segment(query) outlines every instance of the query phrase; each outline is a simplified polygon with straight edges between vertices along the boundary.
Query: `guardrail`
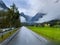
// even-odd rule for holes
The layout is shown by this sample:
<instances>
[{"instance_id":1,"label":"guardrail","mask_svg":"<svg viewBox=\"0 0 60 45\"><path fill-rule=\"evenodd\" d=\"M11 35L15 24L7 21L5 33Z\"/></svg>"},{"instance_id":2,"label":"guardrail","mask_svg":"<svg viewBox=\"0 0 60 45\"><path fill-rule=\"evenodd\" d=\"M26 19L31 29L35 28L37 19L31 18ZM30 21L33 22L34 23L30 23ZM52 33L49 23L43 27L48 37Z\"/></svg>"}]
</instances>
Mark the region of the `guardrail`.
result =
<instances>
[{"instance_id":1,"label":"guardrail","mask_svg":"<svg viewBox=\"0 0 60 45\"><path fill-rule=\"evenodd\" d=\"M16 29L3 33L0 35L0 44L2 42L14 34L18 29L17 27Z\"/></svg>"}]
</instances>

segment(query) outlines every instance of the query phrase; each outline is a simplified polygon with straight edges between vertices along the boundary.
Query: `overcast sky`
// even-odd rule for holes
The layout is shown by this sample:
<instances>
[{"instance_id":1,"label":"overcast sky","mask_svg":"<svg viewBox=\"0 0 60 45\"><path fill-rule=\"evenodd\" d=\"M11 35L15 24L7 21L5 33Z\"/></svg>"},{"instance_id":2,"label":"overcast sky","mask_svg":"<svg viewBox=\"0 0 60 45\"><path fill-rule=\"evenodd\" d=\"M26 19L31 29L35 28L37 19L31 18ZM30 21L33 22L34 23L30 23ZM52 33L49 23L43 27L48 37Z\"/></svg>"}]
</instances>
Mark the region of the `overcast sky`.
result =
<instances>
[{"instance_id":1,"label":"overcast sky","mask_svg":"<svg viewBox=\"0 0 60 45\"><path fill-rule=\"evenodd\" d=\"M44 4L39 0L3 0L8 7L11 5L13 4L11 3L15 3L18 8L20 12L23 12L28 15L33 16L42 8Z\"/></svg>"},{"instance_id":2,"label":"overcast sky","mask_svg":"<svg viewBox=\"0 0 60 45\"><path fill-rule=\"evenodd\" d=\"M41 21L42 22L50 20L60 18L60 0L3 0L8 7L11 5L13 4L11 3L15 3L19 10L19 12L24 12L26 15L33 16L38 12L43 12L48 14L41 19L39 19L39 23ZM20 17L24 20L26 20L22 17ZM49 20L47 20L47 19L48 19Z\"/></svg>"}]
</instances>

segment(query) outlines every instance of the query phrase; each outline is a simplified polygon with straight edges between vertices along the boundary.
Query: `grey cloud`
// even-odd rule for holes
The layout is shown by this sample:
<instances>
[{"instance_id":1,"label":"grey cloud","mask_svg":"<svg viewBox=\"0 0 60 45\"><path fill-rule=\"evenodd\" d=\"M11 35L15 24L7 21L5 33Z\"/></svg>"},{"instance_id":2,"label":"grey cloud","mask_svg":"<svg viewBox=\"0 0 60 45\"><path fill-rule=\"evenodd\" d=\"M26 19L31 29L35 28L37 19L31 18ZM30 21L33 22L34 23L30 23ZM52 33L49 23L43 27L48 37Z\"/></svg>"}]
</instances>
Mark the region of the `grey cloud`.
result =
<instances>
[{"instance_id":1,"label":"grey cloud","mask_svg":"<svg viewBox=\"0 0 60 45\"><path fill-rule=\"evenodd\" d=\"M45 22L57 19L60 20L60 2L56 3L53 2L54 0L51 2L52 1L49 2L43 7L42 12L44 12L48 14L46 15L41 19L40 18L38 22Z\"/></svg>"}]
</instances>

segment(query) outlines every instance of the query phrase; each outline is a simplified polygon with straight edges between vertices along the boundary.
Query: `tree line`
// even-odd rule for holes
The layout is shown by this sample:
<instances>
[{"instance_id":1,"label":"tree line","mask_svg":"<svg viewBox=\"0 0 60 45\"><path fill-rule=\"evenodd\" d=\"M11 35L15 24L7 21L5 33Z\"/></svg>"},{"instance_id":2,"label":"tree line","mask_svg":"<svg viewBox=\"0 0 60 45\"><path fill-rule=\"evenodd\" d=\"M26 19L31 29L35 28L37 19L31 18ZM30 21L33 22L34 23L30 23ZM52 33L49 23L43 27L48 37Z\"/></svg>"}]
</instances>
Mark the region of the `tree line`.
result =
<instances>
[{"instance_id":1,"label":"tree line","mask_svg":"<svg viewBox=\"0 0 60 45\"><path fill-rule=\"evenodd\" d=\"M19 20L20 15L18 9L14 3L13 4L9 9L8 7L7 11L1 10L0 11L0 28L4 28L15 27L20 27L21 26L20 19Z\"/></svg>"}]
</instances>

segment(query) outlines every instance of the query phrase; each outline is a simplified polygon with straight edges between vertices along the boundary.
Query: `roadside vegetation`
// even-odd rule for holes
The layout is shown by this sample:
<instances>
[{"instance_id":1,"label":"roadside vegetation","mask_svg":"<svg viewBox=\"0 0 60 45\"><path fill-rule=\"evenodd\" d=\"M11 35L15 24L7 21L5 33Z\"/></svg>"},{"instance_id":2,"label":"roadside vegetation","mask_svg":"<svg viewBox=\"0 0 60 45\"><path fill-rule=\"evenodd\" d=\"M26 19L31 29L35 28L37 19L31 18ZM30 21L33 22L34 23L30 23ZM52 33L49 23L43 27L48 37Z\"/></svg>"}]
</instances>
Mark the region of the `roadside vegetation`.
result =
<instances>
[{"instance_id":1,"label":"roadside vegetation","mask_svg":"<svg viewBox=\"0 0 60 45\"><path fill-rule=\"evenodd\" d=\"M14 30L9 31L4 34L0 36L0 42L2 42L13 35L15 33L17 33L15 32L19 29L17 27L16 29L12 29Z\"/></svg>"},{"instance_id":2,"label":"roadside vegetation","mask_svg":"<svg viewBox=\"0 0 60 45\"><path fill-rule=\"evenodd\" d=\"M1 10L0 11L0 33L0 34L4 33L2 34L4 35L0 35L0 42L2 42L14 34L18 29L15 28L18 28L21 26L20 20L19 16L20 18L20 14L18 10L18 9L14 3L12 4L14 5L9 6L11 7L5 10L7 11ZM14 26L14 29L12 30L8 30L3 32L3 29L2 31L1 29L9 28L13 28Z\"/></svg>"},{"instance_id":3,"label":"roadside vegetation","mask_svg":"<svg viewBox=\"0 0 60 45\"><path fill-rule=\"evenodd\" d=\"M14 4L9 7L11 8L5 9L8 11L0 10L0 28L7 28L16 27L20 27L21 26L20 21L20 17L19 19L20 15L18 9L14 3L12 3Z\"/></svg>"},{"instance_id":4,"label":"roadside vegetation","mask_svg":"<svg viewBox=\"0 0 60 45\"><path fill-rule=\"evenodd\" d=\"M55 41L60 41L60 28L56 27L58 28L52 27L37 27L29 26L28 28L40 35L50 40Z\"/></svg>"}]
</instances>

